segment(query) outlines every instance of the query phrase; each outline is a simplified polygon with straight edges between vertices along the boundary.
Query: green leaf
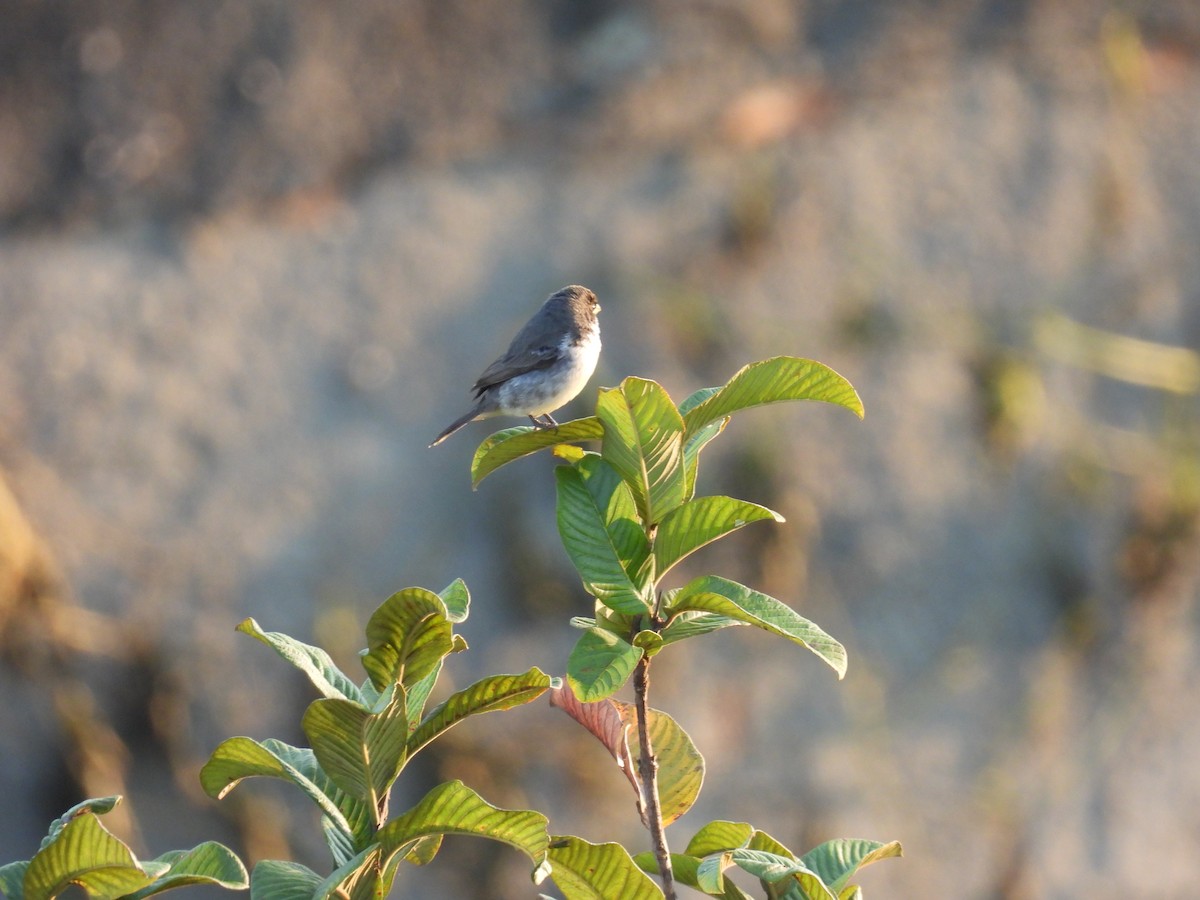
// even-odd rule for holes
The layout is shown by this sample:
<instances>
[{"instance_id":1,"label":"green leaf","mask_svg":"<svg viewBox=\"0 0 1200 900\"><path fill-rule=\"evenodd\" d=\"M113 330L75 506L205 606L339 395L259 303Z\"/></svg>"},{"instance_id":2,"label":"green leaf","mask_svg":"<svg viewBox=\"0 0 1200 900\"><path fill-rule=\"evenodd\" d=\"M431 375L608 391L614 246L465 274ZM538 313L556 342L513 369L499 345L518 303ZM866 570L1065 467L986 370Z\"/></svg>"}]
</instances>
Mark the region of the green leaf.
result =
<instances>
[{"instance_id":1,"label":"green leaf","mask_svg":"<svg viewBox=\"0 0 1200 900\"><path fill-rule=\"evenodd\" d=\"M683 449L685 472L685 499L690 500L694 497L699 454L705 445L720 433L728 422L728 417L723 417L705 426L695 433L690 434L685 431L685 437ZM679 404L679 412L685 417L690 410L720 391L722 387L711 387L698 390Z\"/></svg>"},{"instance_id":2,"label":"green leaf","mask_svg":"<svg viewBox=\"0 0 1200 900\"><path fill-rule=\"evenodd\" d=\"M323 696L330 698L341 698L362 702L362 697L358 686L340 671L326 651L321 648L303 643L283 633L263 631L254 618L247 618L235 629L256 639L275 650L281 657L306 674L312 683Z\"/></svg>"},{"instance_id":3,"label":"green leaf","mask_svg":"<svg viewBox=\"0 0 1200 900\"><path fill-rule=\"evenodd\" d=\"M9 900L23 900L23 886L25 874L29 866L29 861L23 860L13 862L0 866L0 893Z\"/></svg>"},{"instance_id":4,"label":"green leaf","mask_svg":"<svg viewBox=\"0 0 1200 900\"><path fill-rule=\"evenodd\" d=\"M751 824L721 820L715 820L704 825L693 837L685 850L686 854L695 857L702 857L718 852L745 847L753 836L754 830Z\"/></svg>"},{"instance_id":5,"label":"green leaf","mask_svg":"<svg viewBox=\"0 0 1200 900\"><path fill-rule=\"evenodd\" d=\"M122 799L120 795L113 795L104 797L87 799L71 807L61 816L51 822L48 832L39 845L39 849L44 848L50 844L70 821L85 813L91 813L101 815L108 813L118 805Z\"/></svg>"},{"instance_id":6,"label":"green leaf","mask_svg":"<svg viewBox=\"0 0 1200 900\"><path fill-rule=\"evenodd\" d=\"M83 887L90 896L100 898L118 898L138 890L154 880L139 864L127 846L105 829L94 814L85 811L67 822L50 843L42 848L31 860L25 874L23 889L26 900L49 900L73 884Z\"/></svg>"},{"instance_id":7,"label":"green leaf","mask_svg":"<svg viewBox=\"0 0 1200 900\"><path fill-rule=\"evenodd\" d=\"M388 896L396 867L385 862L383 850L378 843L373 843L353 858L342 864L318 885L313 894L313 900L375 900Z\"/></svg>"},{"instance_id":8,"label":"green leaf","mask_svg":"<svg viewBox=\"0 0 1200 900\"><path fill-rule=\"evenodd\" d=\"M250 900L312 900L315 892L322 880L319 875L301 864L288 861L264 860L255 864L250 881Z\"/></svg>"},{"instance_id":9,"label":"green leaf","mask_svg":"<svg viewBox=\"0 0 1200 900\"><path fill-rule=\"evenodd\" d=\"M753 503L722 496L706 496L685 503L675 509L662 520L654 540L653 551L655 558L656 577L660 578L683 558L703 546L752 522L768 519L783 523L783 517L771 510Z\"/></svg>"},{"instance_id":10,"label":"green leaf","mask_svg":"<svg viewBox=\"0 0 1200 900\"><path fill-rule=\"evenodd\" d=\"M800 858L783 844L764 831L756 829L747 845L747 849L762 851L795 860Z\"/></svg>"},{"instance_id":11,"label":"green leaf","mask_svg":"<svg viewBox=\"0 0 1200 900\"><path fill-rule=\"evenodd\" d=\"M455 648L446 607L438 595L423 588L411 587L393 594L371 616L366 629L368 649L362 659L363 665L377 690L384 691L390 683L400 683L407 687L422 679L439 666L442 659Z\"/></svg>"},{"instance_id":12,"label":"green leaf","mask_svg":"<svg viewBox=\"0 0 1200 900\"><path fill-rule=\"evenodd\" d=\"M572 690L579 699L585 702L592 702L606 698L623 686L642 657L643 651L602 628L588 629L578 640L568 659L567 676Z\"/></svg>"},{"instance_id":13,"label":"green leaf","mask_svg":"<svg viewBox=\"0 0 1200 900\"><path fill-rule=\"evenodd\" d=\"M650 743L658 764L657 776L661 814L664 826L672 823L692 807L702 786L704 775L704 759L687 733L670 715L655 709L649 709L647 721ZM629 752L635 768L640 752L640 744L636 723L636 709L633 704L609 699L616 705L628 727Z\"/></svg>"},{"instance_id":14,"label":"green leaf","mask_svg":"<svg viewBox=\"0 0 1200 900\"><path fill-rule=\"evenodd\" d=\"M788 881L794 882L802 887L808 900L837 900L817 875L801 862L766 852L746 849L732 849L707 856L701 860L697 869L697 881L700 889L708 893L718 893L725 888L724 871L732 865L736 865L751 875L770 884Z\"/></svg>"},{"instance_id":15,"label":"green leaf","mask_svg":"<svg viewBox=\"0 0 1200 900\"><path fill-rule=\"evenodd\" d=\"M828 367L816 361L792 357L781 356L747 365L734 375L725 386L688 410L684 418L687 436L692 436L709 423L722 419L739 410L783 401L810 400L832 403L849 409L861 418L864 412L861 400L849 381Z\"/></svg>"},{"instance_id":16,"label":"green leaf","mask_svg":"<svg viewBox=\"0 0 1200 900\"><path fill-rule=\"evenodd\" d=\"M556 469L557 493L557 522L562 541L587 590L605 605L618 612L634 615L649 612L653 582L636 580L650 554L649 544L642 529L630 490L612 467L599 457L589 455L574 466L561 466Z\"/></svg>"},{"instance_id":17,"label":"green leaf","mask_svg":"<svg viewBox=\"0 0 1200 900\"><path fill-rule=\"evenodd\" d=\"M816 625L776 599L729 580L714 576L703 576L683 587L672 597L668 615L689 611L705 612L728 617L786 638L811 650L833 668L841 679L845 674L847 661L845 648Z\"/></svg>"},{"instance_id":18,"label":"green leaf","mask_svg":"<svg viewBox=\"0 0 1200 900\"><path fill-rule=\"evenodd\" d=\"M476 451L471 465L472 487L476 488L484 478L505 464L556 444L599 439L604 435L604 429L598 418L587 417L570 421L551 428L536 428L529 426L520 426L497 432L485 440Z\"/></svg>"},{"instance_id":19,"label":"green leaf","mask_svg":"<svg viewBox=\"0 0 1200 900\"><path fill-rule=\"evenodd\" d=\"M179 887L197 884L210 884L230 890L245 890L249 885L249 879L245 868L241 861L231 850L216 842L205 842L188 851L172 851L146 864L146 868L165 866L165 871L157 876L151 884L129 895L127 900L136 900Z\"/></svg>"},{"instance_id":20,"label":"green leaf","mask_svg":"<svg viewBox=\"0 0 1200 900\"><path fill-rule=\"evenodd\" d=\"M623 900L660 900L664 895L657 885L640 870L622 845L615 843L594 844L574 836L554 836L550 841L549 858L552 865L551 877L568 900L609 900L614 897Z\"/></svg>"},{"instance_id":21,"label":"green leaf","mask_svg":"<svg viewBox=\"0 0 1200 900\"><path fill-rule=\"evenodd\" d=\"M545 861L548 845L547 818L537 811L500 809L489 804L459 780L439 784L414 807L391 821L378 832L377 838L385 853L395 853L412 841L434 835L456 834L488 838L505 843L524 852L539 866Z\"/></svg>"},{"instance_id":22,"label":"green leaf","mask_svg":"<svg viewBox=\"0 0 1200 900\"><path fill-rule=\"evenodd\" d=\"M201 769L200 781L207 794L214 799L221 799L243 779L249 777L272 777L290 781L298 786L320 809L334 832L342 837L342 857L346 857L345 848L351 848L363 841L373 831L374 813L368 805L341 790L320 767L312 750L293 747L271 738L261 743L247 737L235 737L222 742Z\"/></svg>"},{"instance_id":23,"label":"green leaf","mask_svg":"<svg viewBox=\"0 0 1200 900\"><path fill-rule=\"evenodd\" d=\"M801 860L822 878L832 891L839 892L846 888L851 877L863 867L879 860L902 856L902 847L898 841L884 843L860 839L837 839L822 844L805 854Z\"/></svg>"},{"instance_id":24,"label":"green leaf","mask_svg":"<svg viewBox=\"0 0 1200 900\"><path fill-rule=\"evenodd\" d=\"M466 620L469 614L470 598L469 592L465 583L462 579L458 578L440 592L439 596L442 600L447 611L447 617L453 623L457 624Z\"/></svg>"},{"instance_id":25,"label":"green leaf","mask_svg":"<svg viewBox=\"0 0 1200 900\"><path fill-rule=\"evenodd\" d=\"M630 487L642 519L649 526L656 525L669 512L685 500L686 482L683 461L684 421L664 389L653 381L629 377L618 388L600 392L596 413L604 425L602 454Z\"/></svg>"},{"instance_id":26,"label":"green leaf","mask_svg":"<svg viewBox=\"0 0 1200 900\"><path fill-rule=\"evenodd\" d=\"M340 789L378 811L376 825L381 823L387 793L407 758L406 747L408 732L403 689L393 685L390 699L378 714L372 714L353 702L337 699L321 699L310 704L302 719L302 726L311 743L319 765Z\"/></svg>"},{"instance_id":27,"label":"green leaf","mask_svg":"<svg viewBox=\"0 0 1200 900\"><path fill-rule=\"evenodd\" d=\"M699 455L702 449L712 440L723 431L729 420L728 416L709 423L703 426L693 434L685 436L683 450L685 477L685 499L690 500L694 497L698 472Z\"/></svg>"},{"instance_id":28,"label":"green leaf","mask_svg":"<svg viewBox=\"0 0 1200 900\"><path fill-rule=\"evenodd\" d=\"M406 692L405 698L408 729L410 735L415 731L424 715L424 709L430 694L440 674L442 663L440 663L423 678L413 684Z\"/></svg>"},{"instance_id":29,"label":"green leaf","mask_svg":"<svg viewBox=\"0 0 1200 900\"><path fill-rule=\"evenodd\" d=\"M673 874L676 882L701 891L697 877L697 871L700 860L691 855L671 853ZM642 852L634 857L635 864L644 871L654 875L658 875L657 857L651 852ZM723 890L710 895L727 900L749 900L748 896L731 881L725 881Z\"/></svg>"},{"instance_id":30,"label":"green leaf","mask_svg":"<svg viewBox=\"0 0 1200 900\"><path fill-rule=\"evenodd\" d=\"M414 754L439 735L469 716L511 708L528 703L542 695L555 682L552 677L535 667L522 674L488 676L453 694L432 710L413 734L408 744L409 754Z\"/></svg>"},{"instance_id":31,"label":"green leaf","mask_svg":"<svg viewBox=\"0 0 1200 900\"><path fill-rule=\"evenodd\" d=\"M700 388L679 404L678 409L681 415L685 417L691 410L722 390L724 386Z\"/></svg>"},{"instance_id":32,"label":"green leaf","mask_svg":"<svg viewBox=\"0 0 1200 900\"><path fill-rule=\"evenodd\" d=\"M699 612L681 612L673 617L670 622L660 633L665 645L712 632L727 627L741 625L746 623L730 617Z\"/></svg>"}]
</instances>

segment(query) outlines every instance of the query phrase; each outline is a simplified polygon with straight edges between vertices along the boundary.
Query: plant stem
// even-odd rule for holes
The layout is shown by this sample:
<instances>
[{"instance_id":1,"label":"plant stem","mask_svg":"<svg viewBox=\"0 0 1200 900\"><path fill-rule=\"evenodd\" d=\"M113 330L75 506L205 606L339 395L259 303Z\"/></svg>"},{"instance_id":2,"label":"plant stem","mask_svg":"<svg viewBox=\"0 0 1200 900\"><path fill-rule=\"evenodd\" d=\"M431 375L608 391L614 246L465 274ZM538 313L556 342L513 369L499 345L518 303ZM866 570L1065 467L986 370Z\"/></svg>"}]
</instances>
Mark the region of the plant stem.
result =
<instances>
[{"instance_id":1,"label":"plant stem","mask_svg":"<svg viewBox=\"0 0 1200 900\"><path fill-rule=\"evenodd\" d=\"M672 863L663 825L657 781L658 762L650 742L648 722L649 707L648 702L650 658L644 655L637 665L634 675L634 686L639 749L638 772L644 798L643 816L650 832L662 881L663 892L666 900L676 900Z\"/></svg>"}]
</instances>

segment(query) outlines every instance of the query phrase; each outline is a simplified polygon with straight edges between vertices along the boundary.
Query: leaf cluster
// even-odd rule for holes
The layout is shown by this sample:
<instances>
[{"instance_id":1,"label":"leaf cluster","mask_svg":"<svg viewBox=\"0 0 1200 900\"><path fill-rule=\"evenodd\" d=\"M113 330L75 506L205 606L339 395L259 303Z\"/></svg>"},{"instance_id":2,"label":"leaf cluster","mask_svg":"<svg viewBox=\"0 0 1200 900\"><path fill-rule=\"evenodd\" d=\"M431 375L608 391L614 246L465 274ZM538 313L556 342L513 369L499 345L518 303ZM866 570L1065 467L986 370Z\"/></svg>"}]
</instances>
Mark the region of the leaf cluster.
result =
<instances>
[{"instance_id":1,"label":"leaf cluster","mask_svg":"<svg viewBox=\"0 0 1200 900\"><path fill-rule=\"evenodd\" d=\"M111 811L122 800L118 795L87 800L76 805L54 821L33 858L0 866L0 892L10 900L49 900L73 885L83 888L89 896L101 900L136 900L186 885L207 884L234 890L245 889L248 883L246 869L232 851L217 842L206 842L186 851L171 851L151 860L139 861L128 846L105 828L98 817Z\"/></svg>"}]
</instances>

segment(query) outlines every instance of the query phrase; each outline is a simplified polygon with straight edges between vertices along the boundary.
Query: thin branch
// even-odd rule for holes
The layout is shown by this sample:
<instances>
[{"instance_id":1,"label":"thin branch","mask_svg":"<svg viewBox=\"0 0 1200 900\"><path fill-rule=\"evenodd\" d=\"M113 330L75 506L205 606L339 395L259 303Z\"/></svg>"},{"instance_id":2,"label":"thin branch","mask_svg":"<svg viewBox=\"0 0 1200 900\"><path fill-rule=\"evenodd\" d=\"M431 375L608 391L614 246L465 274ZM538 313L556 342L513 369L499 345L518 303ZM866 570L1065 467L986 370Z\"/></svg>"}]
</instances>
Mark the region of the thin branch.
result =
<instances>
[{"instance_id":1,"label":"thin branch","mask_svg":"<svg viewBox=\"0 0 1200 900\"><path fill-rule=\"evenodd\" d=\"M641 812L651 834L654 850L663 884L663 892L666 900L677 900L671 859L662 819L657 779L658 761L651 746L648 723L649 707L648 703L650 658L644 655L635 668L634 679L635 701L639 749L638 770L644 802Z\"/></svg>"}]
</instances>

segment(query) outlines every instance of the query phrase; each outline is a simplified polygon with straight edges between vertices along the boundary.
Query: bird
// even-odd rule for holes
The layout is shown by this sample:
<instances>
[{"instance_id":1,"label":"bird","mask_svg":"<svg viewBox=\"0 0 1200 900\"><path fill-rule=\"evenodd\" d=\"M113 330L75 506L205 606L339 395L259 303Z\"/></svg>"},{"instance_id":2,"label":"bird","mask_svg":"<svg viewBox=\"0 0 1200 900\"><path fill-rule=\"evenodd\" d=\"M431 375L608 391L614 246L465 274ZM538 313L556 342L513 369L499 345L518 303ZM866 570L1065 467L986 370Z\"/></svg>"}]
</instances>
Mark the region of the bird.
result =
<instances>
[{"instance_id":1,"label":"bird","mask_svg":"<svg viewBox=\"0 0 1200 900\"><path fill-rule=\"evenodd\" d=\"M558 424L550 414L579 394L594 372L601 348L598 314L601 308L594 291L573 283L551 294L515 336L505 353L485 369L471 388L477 400L472 408L444 429L428 446L436 446L471 421L502 415L526 415L538 427L552 427Z\"/></svg>"}]
</instances>

